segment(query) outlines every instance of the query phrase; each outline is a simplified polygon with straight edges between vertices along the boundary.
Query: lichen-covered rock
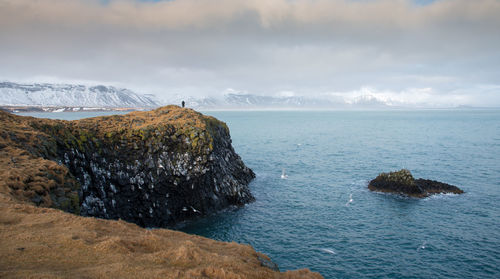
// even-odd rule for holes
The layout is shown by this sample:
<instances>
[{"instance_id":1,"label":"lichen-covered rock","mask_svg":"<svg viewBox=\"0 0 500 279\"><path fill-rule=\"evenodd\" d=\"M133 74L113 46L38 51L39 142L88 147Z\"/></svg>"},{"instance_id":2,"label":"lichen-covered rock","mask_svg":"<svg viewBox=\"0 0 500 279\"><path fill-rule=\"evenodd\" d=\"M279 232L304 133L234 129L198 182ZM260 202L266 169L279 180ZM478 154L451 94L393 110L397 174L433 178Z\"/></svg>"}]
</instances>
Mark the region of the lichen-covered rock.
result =
<instances>
[{"instance_id":1,"label":"lichen-covered rock","mask_svg":"<svg viewBox=\"0 0 500 279\"><path fill-rule=\"evenodd\" d=\"M122 219L147 227L165 227L186 219L211 213L231 205L242 205L254 200L247 184L256 176L242 161L232 148L229 130L225 123L191 110L171 105L151 111L85 119L74 121L51 120L17 116L0 112L1 125L6 128L0 134L0 151L9 148L23 151L32 158L50 162L67 171L66 176L70 178L71 202L75 203L74 193L78 192L78 207L67 211L79 211L81 215L113 219ZM56 181L57 188L68 189L68 182ZM52 202L43 205L63 208ZM48 193L43 199L53 200Z\"/></svg>"},{"instance_id":2,"label":"lichen-covered rock","mask_svg":"<svg viewBox=\"0 0 500 279\"><path fill-rule=\"evenodd\" d=\"M463 194L462 190L455 186L436 181L424 179L414 179L410 171L406 169L403 169L398 171L380 174L374 179L369 182L368 188L373 191L386 192L406 195L408 196L420 198L429 196L433 194L448 193Z\"/></svg>"}]
</instances>

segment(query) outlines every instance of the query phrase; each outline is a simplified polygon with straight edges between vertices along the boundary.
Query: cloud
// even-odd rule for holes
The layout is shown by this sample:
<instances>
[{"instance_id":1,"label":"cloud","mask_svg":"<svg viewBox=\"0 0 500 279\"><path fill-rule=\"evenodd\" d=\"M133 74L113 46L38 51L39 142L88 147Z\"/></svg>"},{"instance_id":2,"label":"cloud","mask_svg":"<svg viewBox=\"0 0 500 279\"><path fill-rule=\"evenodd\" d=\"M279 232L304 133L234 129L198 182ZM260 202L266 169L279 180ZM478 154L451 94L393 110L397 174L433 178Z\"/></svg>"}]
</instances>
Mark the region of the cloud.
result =
<instances>
[{"instance_id":1,"label":"cloud","mask_svg":"<svg viewBox=\"0 0 500 279\"><path fill-rule=\"evenodd\" d=\"M500 73L500 16L500 0L440 0L422 5L412 1L398 0L245 0L226 0L210 1L188 0L163 1L101 0L0 0L0 58L4 65L0 70L0 79L23 80L42 76L57 80L84 80L110 83L135 89L145 93L209 95L220 94L227 88L258 94L279 94L283 92L293 92L297 95L319 95L323 92L355 92L369 87L385 92L406 92L417 99L426 95L425 103L444 98L440 103L456 104L462 102L490 104L485 98L493 95L490 85L497 86ZM432 95L411 88L432 88ZM450 97L457 91L468 98Z\"/></svg>"},{"instance_id":2,"label":"cloud","mask_svg":"<svg viewBox=\"0 0 500 279\"><path fill-rule=\"evenodd\" d=\"M0 4L2 8L2 23L12 26L30 25L34 23L79 26L91 24L143 29L211 29L215 27L232 28L227 24L246 20L253 25L257 22L258 28L271 29L288 29L290 24L310 28L319 27L328 31L342 31L347 27L374 30L378 28L407 30L431 26L450 27L455 30L456 23L466 23L476 25L499 23L498 12L500 5L498 0L442 0L426 6L417 6L413 2L404 0L374 0L370 1L340 0L224 0L211 1L182 0L151 2L141 2L130 0L111 0L105 4L98 0L46 0L42 1L22 0L3 0Z\"/></svg>"},{"instance_id":3,"label":"cloud","mask_svg":"<svg viewBox=\"0 0 500 279\"><path fill-rule=\"evenodd\" d=\"M362 89L346 92L337 92L326 94L331 97L341 97L348 104L354 104L369 101L373 102L374 101L394 107L433 107L437 108L444 107L452 107L459 106L470 101L466 95L456 93L444 95L437 92L431 88L410 88L400 91L391 91L389 90L381 91L374 88L364 87Z\"/></svg>"}]
</instances>

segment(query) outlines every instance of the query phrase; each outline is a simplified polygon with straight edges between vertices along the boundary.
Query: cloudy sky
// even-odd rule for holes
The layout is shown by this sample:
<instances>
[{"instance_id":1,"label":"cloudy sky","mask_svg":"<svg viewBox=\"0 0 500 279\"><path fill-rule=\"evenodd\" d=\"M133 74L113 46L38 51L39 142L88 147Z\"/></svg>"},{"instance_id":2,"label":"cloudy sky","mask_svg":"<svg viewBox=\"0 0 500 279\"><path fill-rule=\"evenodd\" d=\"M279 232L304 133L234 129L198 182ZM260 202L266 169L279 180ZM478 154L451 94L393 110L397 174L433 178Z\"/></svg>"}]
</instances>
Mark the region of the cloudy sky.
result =
<instances>
[{"instance_id":1,"label":"cloudy sky","mask_svg":"<svg viewBox=\"0 0 500 279\"><path fill-rule=\"evenodd\" d=\"M174 95L191 96L216 96L229 92L240 92L260 95L328 97L352 100L367 95L388 103L399 105L437 107L463 105L500 107L500 0L174 0L170 1L108 0L0 0L0 80L23 82L43 82L105 84L129 88L142 93L153 93L166 99Z\"/></svg>"}]
</instances>

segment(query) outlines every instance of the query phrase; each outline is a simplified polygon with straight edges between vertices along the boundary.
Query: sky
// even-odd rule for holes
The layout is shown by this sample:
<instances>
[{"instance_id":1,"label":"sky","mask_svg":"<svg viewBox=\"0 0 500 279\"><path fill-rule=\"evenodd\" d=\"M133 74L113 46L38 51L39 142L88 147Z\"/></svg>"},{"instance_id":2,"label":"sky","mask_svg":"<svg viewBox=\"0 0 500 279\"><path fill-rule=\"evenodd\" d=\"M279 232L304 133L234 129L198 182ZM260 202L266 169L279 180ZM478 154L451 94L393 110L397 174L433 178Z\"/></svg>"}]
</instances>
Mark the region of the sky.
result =
<instances>
[{"instance_id":1,"label":"sky","mask_svg":"<svg viewBox=\"0 0 500 279\"><path fill-rule=\"evenodd\" d=\"M170 0L0 0L0 80L19 82L45 82L113 85L128 88L140 93L158 95L162 100L176 96L213 97L230 92L275 96L304 96L314 98L340 98L349 102L367 96L391 105L423 107L448 107L461 106L500 107L500 0Z\"/></svg>"}]
</instances>

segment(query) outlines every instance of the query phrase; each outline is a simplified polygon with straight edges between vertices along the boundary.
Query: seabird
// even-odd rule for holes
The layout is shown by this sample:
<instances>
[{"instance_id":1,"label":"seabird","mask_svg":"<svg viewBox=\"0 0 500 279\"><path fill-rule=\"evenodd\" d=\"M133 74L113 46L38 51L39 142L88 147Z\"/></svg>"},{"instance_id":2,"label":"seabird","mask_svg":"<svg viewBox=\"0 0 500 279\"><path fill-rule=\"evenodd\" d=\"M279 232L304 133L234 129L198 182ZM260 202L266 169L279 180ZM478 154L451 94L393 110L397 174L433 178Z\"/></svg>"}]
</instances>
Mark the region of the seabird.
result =
<instances>
[{"instance_id":1,"label":"seabird","mask_svg":"<svg viewBox=\"0 0 500 279\"><path fill-rule=\"evenodd\" d=\"M288 177L288 175L286 175L284 167L282 170L281 179L287 179Z\"/></svg>"}]
</instances>

